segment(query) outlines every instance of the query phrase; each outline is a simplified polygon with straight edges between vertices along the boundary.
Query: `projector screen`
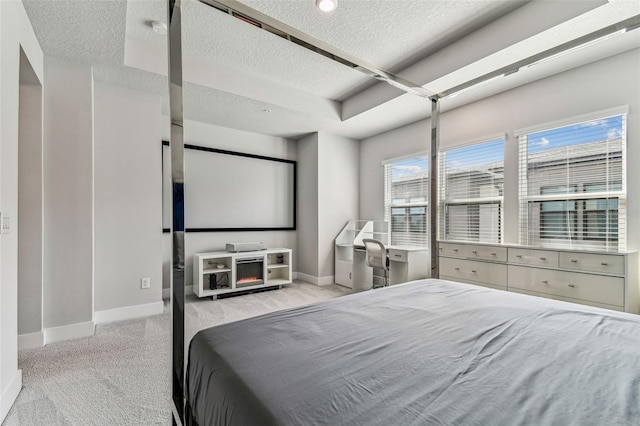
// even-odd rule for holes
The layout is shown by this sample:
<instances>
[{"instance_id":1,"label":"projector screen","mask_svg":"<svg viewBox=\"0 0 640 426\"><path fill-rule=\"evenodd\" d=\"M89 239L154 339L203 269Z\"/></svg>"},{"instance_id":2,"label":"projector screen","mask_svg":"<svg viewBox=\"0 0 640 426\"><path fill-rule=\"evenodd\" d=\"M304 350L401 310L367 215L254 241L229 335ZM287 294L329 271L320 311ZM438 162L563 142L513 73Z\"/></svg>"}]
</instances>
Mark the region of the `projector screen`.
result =
<instances>
[{"instance_id":1,"label":"projector screen","mask_svg":"<svg viewBox=\"0 0 640 426\"><path fill-rule=\"evenodd\" d=\"M187 232L211 232L234 231L276 230L295 230L296 224L295 216L296 166L295 161L215 149L192 145L185 145L184 161L185 165L185 228ZM163 142L163 228L169 229L171 225L171 168L170 149L167 142Z\"/></svg>"}]
</instances>

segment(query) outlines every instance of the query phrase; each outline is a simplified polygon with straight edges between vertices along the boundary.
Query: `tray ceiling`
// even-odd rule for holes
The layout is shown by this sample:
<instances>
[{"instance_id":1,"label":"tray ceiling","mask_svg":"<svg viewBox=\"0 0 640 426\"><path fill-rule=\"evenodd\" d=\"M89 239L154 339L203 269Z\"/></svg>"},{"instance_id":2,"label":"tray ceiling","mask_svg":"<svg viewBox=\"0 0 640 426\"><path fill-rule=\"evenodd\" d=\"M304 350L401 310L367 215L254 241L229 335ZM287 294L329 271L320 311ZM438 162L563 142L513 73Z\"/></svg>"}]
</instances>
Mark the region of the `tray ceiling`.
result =
<instances>
[{"instance_id":1,"label":"tray ceiling","mask_svg":"<svg viewBox=\"0 0 640 426\"><path fill-rule=\"evenodd\" d=\"M429 116L429 109L412 97L355 71L195 0L183 0L183 37L185 118L253 132L293 137L320 130L357 138L363 138ZM313 0L242 0L246 5L374 65L438 90L473 77L518 55L543 50L565 35L568 39L613 19L640 13L637 2L621 0L610 3L603 1L513 1L341 0L336 11L326 15L316 9ZM160 97L166 109L167 98L166 63L166 37L156 35L149 26L152 20L166 21L166 2L162 0L23 0L45 54L93 66L96 80L141 90ZM632 32L608 49L593 49L593 55L581 55L577 62L551 64L492 85L494 93L609 55L613 52L638 47L640 38ZM451 108L473 100L473 94L443 101L443 108Z\"/></svg>"}]
</instances>

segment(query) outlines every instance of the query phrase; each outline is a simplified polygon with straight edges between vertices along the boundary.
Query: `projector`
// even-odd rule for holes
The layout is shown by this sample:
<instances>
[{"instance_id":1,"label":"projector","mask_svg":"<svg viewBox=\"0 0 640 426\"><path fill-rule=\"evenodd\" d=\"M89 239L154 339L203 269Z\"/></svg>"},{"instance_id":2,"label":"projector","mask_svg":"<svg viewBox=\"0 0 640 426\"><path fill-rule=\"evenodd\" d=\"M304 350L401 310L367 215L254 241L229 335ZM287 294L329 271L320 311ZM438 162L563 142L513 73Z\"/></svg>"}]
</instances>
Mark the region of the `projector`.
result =
<instances>
[{"instance_id":1,"label":"projector","mask_svg":"<svg viewBox=\"0 0 640 426\"><path fill-rule=\"evenodd\" d=\"M245 242L241 243L226 243L226 252L244 252L253 251L266 250L267 248L263 242Z\"/></svg>"}]
</instances>

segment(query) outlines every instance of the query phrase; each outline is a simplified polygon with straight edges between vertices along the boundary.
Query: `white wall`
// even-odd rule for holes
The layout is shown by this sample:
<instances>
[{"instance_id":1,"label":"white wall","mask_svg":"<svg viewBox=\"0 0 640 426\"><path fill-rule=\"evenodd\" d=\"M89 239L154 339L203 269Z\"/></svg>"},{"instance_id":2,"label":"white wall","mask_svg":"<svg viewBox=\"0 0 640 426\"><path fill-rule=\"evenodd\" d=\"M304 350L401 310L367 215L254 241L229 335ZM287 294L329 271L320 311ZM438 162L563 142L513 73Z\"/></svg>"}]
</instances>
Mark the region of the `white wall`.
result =
<instances>
[{"instance_id":1,"label":"white wall","mask_svg":"<svg viewBox=\"0 0 640 426\"><path fill-rule=\"evenodd\" d=\"M312 134L298 141L299 180L298 189L299 194L298 203L299 220L298 245L300 254L298 271L300 279L321 285L334 283L334 240L347 221L359 218L358 209L359 141L320 132Z\"/></svg>"},{"instance_id":2,"label":"white wall","mask_svg":"<svg viewBox=\"0 0 640 426\"><path fill-rule=\"evenodd\" d=\"M296 142L284 138L241 131L208 124L190 121L185 121L184 130L184 143L291 160L296 160L297 156ZM298 255L296 231L257 231L253 232L229 232L189 233L185 234L186 257L185 262L185 285L192 285L193 279L192 271L193 253L208 251L224 251L226 242L244 242L259 241L264 242L268 247L279 248L277 247L291 248L293 252L292 269L296 271ZM168 289L170 280L171 239L169 234L165 234L163 238L163 287ZM164 140L169 138L168 117L163 117ZM166 217L164 221L165 227L171 222ZM247 194L238 194L239 197L247 197ZM302 168L298 163L298 174ZM189 205L185 205L185 210L189 209ZM224 202L233 202L232 199Z\"/></svg>"},{"instance_id":3,"label":"white wall","mask_svg":"<svg viewBox=\"0 0 640 426\"><path fill-rule=\"evenodd\" d=\"M358 203L359 195L359 141L321 132L319 133L318 154L318 277L331 277L330 283L334 283L334 239L349 220L359 219L359 207Z\"/></svg>"},{"instance_id":4,"label":"white wall","mask_svg":"<svg viewBox=\"0 0 640 426\"><path fill-rule=\"evenodd\" d=\"M158 314L162 312L162 228L161 157L161 111L159 99L114 86L96 83L94 88L95 210L95 275L94 286L96 319L99 320L100 312L125 307L160 302ZM140 282L141 277L151 278L151 289L141 289Z\"/></svg>"},{"instance_id":5,"label":"white wall","mask_svg":"<svg viewBox=\"0 0 640 426\"><path fill-rule=\"evenodd\" d=\"M22 385L21 374L17 362L17 246L16 221L18 217L18 184L19 80L20 46L23 49L40 81L44 81L43 76L43 55L23 6L19 1L0 1L0 210L13 219L10 233L0 235L0 422L4 419L20 390Z\"/></svg>"},{"instance_id":6,"label":"white wall","mask_svg":"<svg viewBox=\"0 0 640 426\"><path fill-rule=\"evenodd\" d=\"M47 79L44 90L45 107L44 112L45 147L44 152L45 233L44 292L44 327L49 328L93 322L93 176L92 70L88 66L69 63L46 56L45 69Z\"/></svg>"},{"instance_id":7,"label":"white wall","mask_svg":"<svg viewBox=\"0 0 640 426\"><path fill-rule=\"evenodd\" d=\"M505 149L505 243L518 243L517 154L517 139L513 136L514 130L623 105L629 106L627 134L628 138L628 157L627 180L629 184L628 201L628 248L632 250L640 247L640 196L634 183L640 181L640 169L634 165L640 161L640 78L640 50L637 49L575 69L475 102L442 114L440 124L441 147L453 146L457 143L506 132L507 138ZM427 150L429 145L429 120L424 120L362 141L361 149L360 200L360 211L363 218L382 219L384 215L383 206L383 182L381 161L416 152Z\"/></svg>"},{"instance_id":8,"label":"white wall","mask_svg":"<svg viewBox=\"0 0 640 426\"><path fill-rule=\"evenodd\" d=\"M318 133L313 133L297 141L298 149L298 164L299 168L298 177L298 263L297 271L303 276L318 277L318 185L319 171L318 163L319 159L318 148L319 137Z\"/></svg>"}]
</instances>

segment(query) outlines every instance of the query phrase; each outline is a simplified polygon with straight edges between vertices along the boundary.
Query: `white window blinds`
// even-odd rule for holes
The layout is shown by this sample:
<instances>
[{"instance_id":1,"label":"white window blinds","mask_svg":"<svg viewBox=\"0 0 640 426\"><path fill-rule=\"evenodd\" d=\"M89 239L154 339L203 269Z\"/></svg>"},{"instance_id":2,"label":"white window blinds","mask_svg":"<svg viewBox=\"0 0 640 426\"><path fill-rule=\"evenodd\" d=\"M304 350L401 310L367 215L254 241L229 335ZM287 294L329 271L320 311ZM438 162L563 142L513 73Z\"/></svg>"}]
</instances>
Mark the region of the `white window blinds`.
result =
<instances>
[{"instance_id":1,"label":"white window blinds","mask_svg":"<svg viewBox=\"0 0 640 426\"><path fill-rule=\"evenodd\" d=\"M390 225L391 245L405 245L428 246L427 222L428 218L428 158L426 154L421 154L413 157L395 160L390 160L384 163L384 189L385 219Z\"/></svg>"},{"instance_id":2,"label":"white window blinds","mask_svg":"<svg viewBox=\"0 0 640 426\"><path fill-rule=\"evenodd\" d=\"M519 135L520 242L525 245L566 247L605 250L625 250L626 244L626 114L617 114L554 128Z\"/></svg>"},{"instance_id":3,"label":"white window blinds","mask_svg":"<svg viewBox=\"0 0 640 426\"><path fill-rule=\"evenodd\" d=\"M439 239L446 241L466 241L492 243L502 243L503 188L504 180L504 139L500 138L463 147L439 152L439 206L440 210Z\"/></svg>"}]
</instances>

